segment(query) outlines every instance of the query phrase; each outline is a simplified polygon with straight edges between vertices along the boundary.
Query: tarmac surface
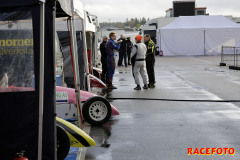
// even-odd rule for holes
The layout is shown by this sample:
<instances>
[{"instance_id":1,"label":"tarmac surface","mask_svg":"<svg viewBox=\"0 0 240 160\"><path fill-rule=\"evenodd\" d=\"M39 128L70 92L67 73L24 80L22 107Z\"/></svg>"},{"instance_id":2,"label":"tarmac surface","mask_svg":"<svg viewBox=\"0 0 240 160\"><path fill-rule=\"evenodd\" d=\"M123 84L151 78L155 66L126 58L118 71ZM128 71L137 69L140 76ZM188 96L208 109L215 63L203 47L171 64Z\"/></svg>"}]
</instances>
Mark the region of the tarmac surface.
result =
<instances>
[{"instance_id":1,"label":"tarmac surface","mask_svg":"<svg viewBox=\"0 0 240 160\"><path fill-rule=\"evenodd\" d=\"M138 91L132 90L135 86L132 75L131 66L117 68L114 77L114 83L119 89L107 91L106 92L108 98L149 98L179 100L183 101L138 100L125 100L117 99L110 102L120 111L120 116L115 116L108 122L102 126L91 126L90 131L90 136L96 141L97 145L86 149L85 160L184 160L188 159L201 160L210 160L214 159L221 160L235 160L240 159L240 103L210 102L200 102L203 100L240 100L240 71L230 70L226 67L219 67L220 56L178 57L161 57L157 56L155 65L156 83L156 88ZM227 154L219 155L216 153L213 155L188 155L188 148L196 149L207 148L234 148L236 154L232 155ZM200 100L200 101L189 102L183 100Z\"/></svg>"}]
</instances>

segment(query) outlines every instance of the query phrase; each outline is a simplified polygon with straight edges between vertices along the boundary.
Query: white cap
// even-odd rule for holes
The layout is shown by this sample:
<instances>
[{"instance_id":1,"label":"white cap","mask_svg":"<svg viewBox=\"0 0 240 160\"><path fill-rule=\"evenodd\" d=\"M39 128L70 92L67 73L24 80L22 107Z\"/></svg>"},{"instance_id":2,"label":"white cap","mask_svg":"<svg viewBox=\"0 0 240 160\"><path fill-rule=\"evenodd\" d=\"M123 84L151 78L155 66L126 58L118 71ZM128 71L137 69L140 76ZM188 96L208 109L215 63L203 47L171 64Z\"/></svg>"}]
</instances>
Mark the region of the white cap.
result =
<instances>
[{"instance_id":1,"label":"white cap","mask_svg":"<svg viewBox=\"0 0 240 160\"><path fill-rule=\"evenodd\" d=\"M109 38L105 35L103 35L102 39Z\"/></svg>"}]
</instances>

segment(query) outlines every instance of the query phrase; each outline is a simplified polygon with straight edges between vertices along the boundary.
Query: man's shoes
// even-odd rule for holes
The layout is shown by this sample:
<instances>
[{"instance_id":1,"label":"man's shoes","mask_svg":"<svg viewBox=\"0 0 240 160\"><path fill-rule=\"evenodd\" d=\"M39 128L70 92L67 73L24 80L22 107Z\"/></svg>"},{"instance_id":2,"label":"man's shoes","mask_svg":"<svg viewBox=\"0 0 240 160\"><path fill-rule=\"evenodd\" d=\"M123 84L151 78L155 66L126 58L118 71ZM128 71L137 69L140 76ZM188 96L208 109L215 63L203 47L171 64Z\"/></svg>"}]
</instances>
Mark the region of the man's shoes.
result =
<instances>
[{"instance_id":1,"label":"man's shoes","mask_svg":"<svg viewBox=\"0 0 240 160\"><path fill-rule=\"evenodd\" d=\"M118 88L112 85L111 85L107 87L110 89L116 89Z\"/></svg>"},{"instance_id":2,"label":"man's shoes","mask_svg":"<svg viewBox=\"0 0 240 160\"><path fill-rule=\"evenodd\" d=\"M155 88L155 84L151 83L149 83L148 86L150 88Z\"/></svg>"},{"instance_id":3,"label":"man's shoes","mask_svg":"<svg viewBox=\"0 0 240 160\"><path fill-rule=\"evenodd\" d=\"M141 90L141 89L140 85L138 85L133 89L136 90Z\"/></svg>"},{"instance_id":4,"label":"man's shoes","mask_svg":"<svg viewBox=\"0 0 240 160\"><path fill-rule=\"evenodd\" d=\"M148 89L148 85L146 83L143 88L144 89Z\"/></svg>"}]
</instances>

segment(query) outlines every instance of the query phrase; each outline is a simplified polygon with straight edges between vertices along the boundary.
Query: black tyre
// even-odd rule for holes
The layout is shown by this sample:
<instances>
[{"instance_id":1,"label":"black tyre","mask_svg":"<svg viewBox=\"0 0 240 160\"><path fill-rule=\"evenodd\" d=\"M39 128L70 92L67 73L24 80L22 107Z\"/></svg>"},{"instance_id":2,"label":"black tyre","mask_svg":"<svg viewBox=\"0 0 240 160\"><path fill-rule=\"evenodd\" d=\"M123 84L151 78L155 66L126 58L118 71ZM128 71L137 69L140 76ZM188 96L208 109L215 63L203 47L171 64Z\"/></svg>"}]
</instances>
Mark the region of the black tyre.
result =
<instances>
[{"instance_id":1,"label":"black tyre","mask_svg":"<svg viewBox=\"0 0 240 160\"><path fill-rule=\"evenodd\" d=\"M100 75L99 75L98 71L97 71L93 69L93 75L98 78L100 78Z\"/></svg>"},{"instance_id":2,"label":"black tyre","mask_svg":"<svg viewBox=\"0 0 240 160\"><path fill-rule=\"evenodd\" d=\"M70 142L69 137L67 133L61 126L57 125L57 160L64 160L67 156L69 152L70 148Z\"/></svg>"},{"instance_id":3,"label":"black tyre","mask_svg":"<svg viewBox=\"0 0 240 160\"><path fill-rule=\"evenodd\" d=\"M226 63L220 63L220 66L226 66Z\"/></svg>"},{"instance_id":4,"label":"black tyre","mask_svg":"<svg viewBox=\"0 0 240 160\"><path fill-rule=\"evenodd\" d=\"M89 98L85 103L84 103L82 111L83 112L83 116L86 121L92 125L98 126L103 124L107 122L110 119L111 115L112 112L110 103L105 98L97 96Z\"/></svg>"},{"instance_id":5,"label":"black tyre","mask_svg":"<svg viewBox=\"0 0 240 160\"><path fill-rule=\"evenodd\" d=\"M229 70L230 69L236 70L236 66L229 66Z\"/></svg>"}]
</instances>

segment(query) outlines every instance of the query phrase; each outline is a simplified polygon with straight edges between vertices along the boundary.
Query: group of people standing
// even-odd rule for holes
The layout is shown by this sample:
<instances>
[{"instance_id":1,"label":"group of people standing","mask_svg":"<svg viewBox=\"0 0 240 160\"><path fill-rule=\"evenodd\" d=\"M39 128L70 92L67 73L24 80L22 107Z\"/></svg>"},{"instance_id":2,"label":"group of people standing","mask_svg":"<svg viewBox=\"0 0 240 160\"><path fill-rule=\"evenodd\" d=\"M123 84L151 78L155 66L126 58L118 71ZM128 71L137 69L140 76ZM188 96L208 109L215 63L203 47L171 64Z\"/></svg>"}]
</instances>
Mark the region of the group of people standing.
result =
<instances>
[{"instance_id":1,"label":"group of people standing","mask_svg":"<svg viewBox=\"0 0 240 160\"><path fill-rule=\"evenodd\" d=\"M141 90L140 81L140 74L144 84L143 89L154 88L155 86L155 74L154 70L155 60L155 45L151 38L148 34L144 35L144 40L145 44L142 43L142 37L138 34L135 39L136 45L133 46L130 38L126 38L121 35L120 39L116 40L116 33L112 31L109 35L109 40L107 36L103 36L103 41L100 46L101 57L102 69L102 75L101 80L107 84L108 88L113 89L118 89L112 83L115 70L116 63L115 62L116 50L120 51L119 52L119 57L118 66L122 66L122 62L124 58L124 63L126 67L132 63L132 69L134 78L137 85L134 89L137 90Z\"/></svg>"},{"instance_id":2,"label":"group of people standing","mask_svg":"<svg viewBox=\"0 0 240 160\"><path fill-rule=\"evenodd\" d=\"M128 67L126 66L131 65L130 58L131 53L133 45L133 43L131 41L131 37L127 37L127 39L125 36L121 35L119 40L122 40L122 42L120 46L119 53L118 67L119 66L123 66L123 61L124 59L124 63L125 67Z\"/></svg>"}]
</instances>

